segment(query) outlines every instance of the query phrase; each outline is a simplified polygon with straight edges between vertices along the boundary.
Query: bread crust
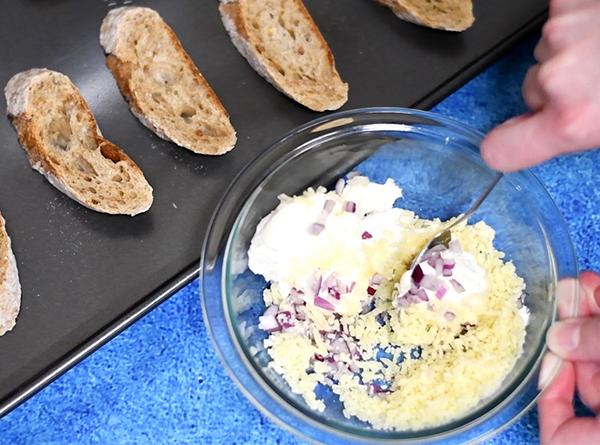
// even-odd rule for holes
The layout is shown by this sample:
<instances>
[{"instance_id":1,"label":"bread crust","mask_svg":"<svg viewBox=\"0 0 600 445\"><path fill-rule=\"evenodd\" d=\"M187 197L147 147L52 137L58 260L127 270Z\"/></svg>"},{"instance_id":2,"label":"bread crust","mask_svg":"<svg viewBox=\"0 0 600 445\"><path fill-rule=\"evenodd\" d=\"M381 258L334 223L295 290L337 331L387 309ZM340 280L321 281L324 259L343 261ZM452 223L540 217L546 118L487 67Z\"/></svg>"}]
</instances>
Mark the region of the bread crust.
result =
<instances>
[{"instance_id":1,"label":"bread crust","mask_svg":"<svg viewBox=\"0 0 600 445\"><path fill-rule=\"evenodd\" d=\"M435 29L458 32L462 32L471 27L475 19L472 12L472 0L459 0L465 10L465 14L461 16L449 17L434 17L434 13L429 15L421 13L410 5L410 3L404 0L375 0L379 3L391 9L397 17L415 24Z\"/></svg>"},{"instance_id":2,"label":"bread crust","mask_svg":"<svg viewBox=\"0 0 600 445\"><path fill-rule=\"evenodd\" d=\"M155 10L139 7L122 7L111 10L102 22L100 33L100 42L107 56L106 60L107 66L113 75L122 94L128 103L131 111L140 121L144 125L160 137L199 154L216 155L224 154L234 148L237 139L235 131L229 120L229 115L216 94L187 53L174 32ZM127 18L137 14L147 14L161 21L164 30L168 36L168 44L175 48L176 52L192 75L197 88L205 92L206 101L216 114L220 115L227 131L217 137L210 143L203 142L191 143L177 136L177 131L162 124L155 118L145 102L141 100L136 93L136 89L132 85L132 74L135 69L133 60L126 56L121 45L125 45L124 36L129 31L127 22Z\"/></svg>"},{"instance_id":3,"label":"bread crust","mask_svg":"<svg viewBox=\"0 0 600 445\"><path fill-rule=\"evenodd\" d=\"M112 214L127 214L132 216L147 211L152 203L152 189L145 179L142 171L137 165L125 152L102 136L99 130L95 119L88 105L67 76L47 69L33 69L14 75L5 87L8 115L17 132L18 140L25 151L32 167L46 177L51 184L68 196L82 205L96 211ZM86 126L94 131L94 138L96 146L103 156L115 163L122 162L127 166L128 172L138 177L144 185L141 191L145 195L139 205L127 205L115 208L111 208L101 201L97 203L92 202L74 188L70 180L58 167L60 161L55 154L51 152L40 137L39 125L32 113L33 109L31 93L37 83L53 80L60 82L68 82L76 93L74 107L79 110Z\"/></svg>"},{"instance_id":4,"label":"bread crust","mask_svg":"<svg viewBox=\"0 0 600 445\"><path fill-rule=\"evenodd\" d=\"M336 68L333 54L326 41L301 0L293 0L295 6L305 22L310 27L311 33L319 42L321 47L326 53L327 63L331 70L332 76L328 81L336 86L333 94L328 97L322 95L321 100L313 100L309 97L302 94L301 90L287 85L282 80L276 69L271 62L257 51L257 43L253 37L243 12L243 0L222 0L219 7L223 23L234 45L256 71L282 93L308 108L319 112L338 109L345 104L348 98L348 84L343 82Z\"/></svg>"},{"instance_id":5,"label":"bread crust","mask_svg":"<svg viewBox=\"0 0 600 445\"><path fill-rule=\"evenodd\" d=\"M12 250L11 240L6 231L4 219L0 213L0 336L13 329L20 309L21 299L21 289L16 260Z\"/></svg>"}]
</instances>

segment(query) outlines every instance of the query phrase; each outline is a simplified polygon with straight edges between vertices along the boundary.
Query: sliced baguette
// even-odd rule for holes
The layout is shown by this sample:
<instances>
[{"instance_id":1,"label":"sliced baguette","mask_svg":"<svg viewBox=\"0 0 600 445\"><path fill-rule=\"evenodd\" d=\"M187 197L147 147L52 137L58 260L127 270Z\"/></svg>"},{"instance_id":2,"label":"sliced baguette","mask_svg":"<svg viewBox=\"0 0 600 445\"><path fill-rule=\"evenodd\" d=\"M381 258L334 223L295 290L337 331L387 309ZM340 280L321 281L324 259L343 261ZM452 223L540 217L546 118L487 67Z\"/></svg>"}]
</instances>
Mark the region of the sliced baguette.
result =
<instances>
[{"instance_id":1,"label":"sliced baguette","mask_svg":"<svg viewBox=\"0 0 600 445\"><path fill-rule=\"evenodd\" d=\"M44 69L32 69L12 76L5 89L8 113L17 131L19 140L26 152L32 167L44 175L50 183L70 197L88 208L105 213L135 215L149 210L153 200L152 190L138 166L118 147L102 137L90 108L68 77L60 73Z\"/></svg>"},{"instance_id":2,"label":"sliced baguette","mask_svg":"<svg viewBox=\"0 0 600 445\"><path fill-rule=\"evenodd\" d=\"M221 0L220 11L224 25L237 49L248 61L253 68L280 91L306 107L315 111L338 110L348 99L348 84L343 82L335 66L334 58L330 49L301 0Z\"/></svg>"},{"instance_id":3,"label":"sliced baguette","mask_svg":"<svg viewBox=\"0 0 600 445\"><path fill-rule=\"evenodd\" d=\"M375 0L388 7L400 18L413 23L428 27L442 30L459 32L468 29L474 22L473 9L472 0Z\"/></svg>"},{"instance_id":4,"label":"sliced baguette","mask_svg":"<svg viewBox=\"0 0 600 445\"><path fill-rule=\"evenodd\" d=\"M21 290L16 261L12 250L11 241L5 229L5 221L0 213L0 336L11 330L15 325L17 316L20 310L21 296Z\"/></svg>"},{"instance_id":5,"label":"sliced baguette","mask_svg":"<svg viewBox=\"0 0 600 445\"><path fill-rule=\"evenodd\" d=\"M121 7L110 11L102 22L99 41L107 54L107 65L113 75L133 114L146 126L162 138L171 141L196 153L211 155L220 155L232 149L236 142L236 134L227 112L214 92L186 52L172 30L154 9L140 7Z\"/></svg>"}]
</instances>

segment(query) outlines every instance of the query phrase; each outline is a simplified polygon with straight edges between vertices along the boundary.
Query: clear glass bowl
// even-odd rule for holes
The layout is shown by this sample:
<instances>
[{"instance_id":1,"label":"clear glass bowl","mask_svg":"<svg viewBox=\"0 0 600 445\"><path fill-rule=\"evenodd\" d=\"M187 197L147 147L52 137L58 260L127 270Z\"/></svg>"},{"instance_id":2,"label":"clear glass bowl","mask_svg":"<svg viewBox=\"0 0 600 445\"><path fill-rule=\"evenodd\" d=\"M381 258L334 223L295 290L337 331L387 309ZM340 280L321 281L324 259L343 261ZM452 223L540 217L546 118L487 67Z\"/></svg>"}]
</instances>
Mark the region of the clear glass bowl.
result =
<instances>
[{"instance_id":1,"label":"clear glass bowl","mask_svg":"<svg viewBox=\"0 0 600 445\"><path fill-rule=\"evenodd\" d=\"M295 195L312 186L332 187L337 178L355 170L379 182L392 177L405 193L400 205L424 217L445 219L463 212L495 174L480 159L478 147L483 135L459 123L428 112L395 108L358 109L335 114L311 122L293 131L274 144L241 172L226 192L212 219L203 248L201 279L203 315L215 347L230 376L254 405L279 425L306 439L326 443L338 442L355 443L462 443L482 440L513 422L535 402L541 390L538 386L539 366L545 350L545 334L557 315L556 288L558 279L577 276L576 256L563 218L542 185L531 172L525 171L506 175L471 221L484 220L496 230L495 246L506 253L526 282L527 291L525 301L531 312L523 354L498 391L465 416L439 427L416 431L380 431L361 421L343 417L341 403L332 395L325 395L327 408L322 414L311 410L300 396L292 393L284 380L267 366L270 358L261 346L266 334L257 328L258 318L265 309L262 297L265 281L247 270L247 249L260 219L276 207L279 194ZM573 305L568 315L574 315L577 305L577 288L573 285Z\"/></svg>"}]
</instances>

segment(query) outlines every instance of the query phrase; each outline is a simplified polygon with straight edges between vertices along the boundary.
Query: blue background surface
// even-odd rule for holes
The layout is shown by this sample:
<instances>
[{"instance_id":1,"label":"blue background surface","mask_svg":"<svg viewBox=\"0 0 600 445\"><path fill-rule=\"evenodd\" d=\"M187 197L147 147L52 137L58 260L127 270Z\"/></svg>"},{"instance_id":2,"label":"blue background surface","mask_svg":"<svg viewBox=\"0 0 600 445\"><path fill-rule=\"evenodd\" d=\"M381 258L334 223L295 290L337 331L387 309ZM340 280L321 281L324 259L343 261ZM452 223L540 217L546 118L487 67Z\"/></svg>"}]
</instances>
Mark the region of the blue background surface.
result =
<instances>
[{"instance_id":1,"label":"blue background surface","mask_svg":"<svg viewBox=\"0 0 600 445\"><path fill-rule=\"evenodd\" d=\"M226 375L214 353L202 321L197 283L194 282L0 421L0 444L144 443L261 444L296 444L301 442L270 422L245 399ZM567 219L578 253L580 268L600 270L600 150L556 159L536 167L534 171L545 185ZM519 91L526 69L534 63L531 54L536 40L531 39L512 50L507 56L441 103L433 110L485 131L509 117L526 111ZM538 442L537 414L532 410L512 427L487 443L492 444L522 444Z\"/></svg>"}]
</instances>

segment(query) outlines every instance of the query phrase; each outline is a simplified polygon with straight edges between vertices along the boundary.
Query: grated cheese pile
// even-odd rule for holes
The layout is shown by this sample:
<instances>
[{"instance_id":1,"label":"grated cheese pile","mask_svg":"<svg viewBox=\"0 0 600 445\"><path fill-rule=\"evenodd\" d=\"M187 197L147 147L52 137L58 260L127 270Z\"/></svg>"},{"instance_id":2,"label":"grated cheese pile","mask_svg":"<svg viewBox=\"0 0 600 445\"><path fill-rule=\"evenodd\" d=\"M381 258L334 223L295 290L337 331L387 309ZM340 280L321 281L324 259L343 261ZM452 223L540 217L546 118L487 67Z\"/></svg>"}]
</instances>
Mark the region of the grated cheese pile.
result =
<instances>
[{"instance_id":1,"label":"grated cheese pile","mask_svg":"<svg viewBox=\"0 0 600 445\"><path fill-rule=\"evenodd\" d=\"M420 429L440 425L466 414L498 389L522 352L528 315L527 308L522 305L524 286L512 263L503 261L503 253L493 248L494 230L483 222L454 228L452 235L453 248L438 252L422 268L433 277L422 280L406 268L431 238L444 227L444 221L419 219L413 212L392 207L402 192L392 180L376 184L361 176L353 176L347 183L341 180L334 191L308 189L303 195L294 197L282 196L280 205L259 224L249 251L249 267L255 273L263 275L271 286L263 292L267 308L258 326L270 334L263 344L273 360L268 364L286 380L293 392L300 394L312 409L323 411L326 405L314 393L318 385L329 386L344 405L344 416L357 418L379 429L394 430Z\"/></svg>"}]
</instances>

